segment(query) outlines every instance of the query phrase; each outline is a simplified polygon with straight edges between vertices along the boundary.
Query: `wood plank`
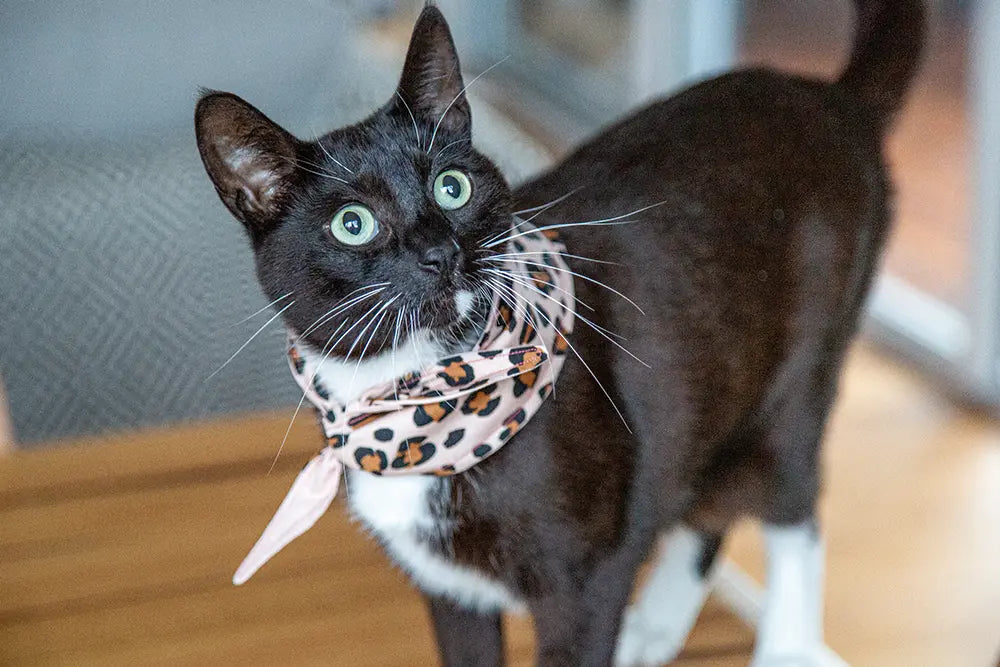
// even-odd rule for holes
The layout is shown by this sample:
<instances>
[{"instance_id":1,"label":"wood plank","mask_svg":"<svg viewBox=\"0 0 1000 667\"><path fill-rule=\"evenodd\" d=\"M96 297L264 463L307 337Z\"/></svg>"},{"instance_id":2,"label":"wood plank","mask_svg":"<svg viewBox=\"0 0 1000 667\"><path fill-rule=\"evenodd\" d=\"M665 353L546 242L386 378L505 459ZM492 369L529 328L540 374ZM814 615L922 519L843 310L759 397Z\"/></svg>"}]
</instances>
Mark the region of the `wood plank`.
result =
<instances>
[{"instance_id":1,"label":"wood plank","mask_svg":"<svg viewBox=\"0 0 1000 667\"><path fill-rule=\"evenodd\" d=\"M244 474L243 466L266 471L281 444L292 413L290 409L256 415L232 416L202 423L176 425L129 433L119 433L60 441L49 446L19 451L0 458L0 509L26 503L35 504L63 500L73 495L93 495L180 483L193 474L223 476ZM303 409L298 415L278 462L287 465L286 458L315 453L324 444L312 410Z\"/></svg>"}]
</instances>

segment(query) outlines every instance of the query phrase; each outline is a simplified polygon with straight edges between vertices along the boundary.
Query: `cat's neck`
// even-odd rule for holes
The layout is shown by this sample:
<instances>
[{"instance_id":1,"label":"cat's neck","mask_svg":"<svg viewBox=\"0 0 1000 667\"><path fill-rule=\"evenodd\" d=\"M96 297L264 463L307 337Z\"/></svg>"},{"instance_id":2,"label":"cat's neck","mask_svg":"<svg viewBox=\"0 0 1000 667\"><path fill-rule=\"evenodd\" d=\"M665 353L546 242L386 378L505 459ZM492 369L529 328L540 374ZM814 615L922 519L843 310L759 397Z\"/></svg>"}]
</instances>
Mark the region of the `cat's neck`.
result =
<instances>
[{"instance_id":1,"label":"cat's neck","mask_svg":"<svg viewBox=\"0 0 1000 667\"><path fill-rule=\"evenodd\" d=\"M400 341L395 351L388 349L360 360L331 356L324 357L318 350L303 345L302 354L317 361L317 379L335 400L343 404L355 399L371 387L390 381L412 371L418 371L444 357L472 350L476 342L481 336L484 325L468 326L463 336L456 340L434 335L426 329L422 329ZM460 291L456 296L456 306L459 312L477 321L486 320L484 315L478 318L472 312L473 306L471 293Z\"/></svg>"}]
</instances>

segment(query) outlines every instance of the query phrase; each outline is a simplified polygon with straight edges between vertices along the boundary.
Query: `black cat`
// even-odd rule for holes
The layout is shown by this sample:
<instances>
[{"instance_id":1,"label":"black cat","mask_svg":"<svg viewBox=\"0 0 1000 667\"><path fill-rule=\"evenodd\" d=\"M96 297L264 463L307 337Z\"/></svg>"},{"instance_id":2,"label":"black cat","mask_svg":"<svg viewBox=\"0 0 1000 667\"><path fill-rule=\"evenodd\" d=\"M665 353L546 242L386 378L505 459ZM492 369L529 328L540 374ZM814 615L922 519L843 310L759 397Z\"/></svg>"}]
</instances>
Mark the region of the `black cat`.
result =
<instances>
[{"instance_id":1,"label":"black cat","mask_svg":"<svg viewBox=\"0 0 1000 667\"><path fill-rule=\"evenodd\" d=\"M466 473L451 478L350 476L351 507L428 596L443 661L453 666L502 663L500 608L525 608L534 616L540 664L558 665L655 664L669 660L681 646L705 596L704 580L729 524L746 515L766 522L769 588L754 664L822 665L822 547L814 527L819 477L819 447L846 348L852 337L889 228L891 192L881 144L917 67L925 20L920 0L858 0L858 39L846 71L832 84L759 69L728 74L651 105L603 132L547 173L511 193L501 173L471 145L471 117L451 37L441 12L429 5L418 19L397 93L368 119L312 142L299 141L231 93L206 93L196 109L197 140L204 164L224 204L248 229L261 285L271 299L287 296L283 319L315 352L332 349L321 383L344 398L390 376L385 361L392 346L415 371L432 358L466 350L476 341L489 304L485 267L504 265L484 239L503 239L517 210L533 209L537 225L612 219L639 210L632 224L571 226L559 230L572 255L616 262L610 265L569 258L571 268L595 280L576 282L577 296L596 310L589 318L624 337L645 368L595 329L579 323L568 342L589 368L571 355L549 400L504 449ZM638 602L625 613L636 571L662 540L660 555ZM364 344L340 329L380 318ZM642 313L598 281L612 286L644 308Z\"/></svg>"}]
</instances>

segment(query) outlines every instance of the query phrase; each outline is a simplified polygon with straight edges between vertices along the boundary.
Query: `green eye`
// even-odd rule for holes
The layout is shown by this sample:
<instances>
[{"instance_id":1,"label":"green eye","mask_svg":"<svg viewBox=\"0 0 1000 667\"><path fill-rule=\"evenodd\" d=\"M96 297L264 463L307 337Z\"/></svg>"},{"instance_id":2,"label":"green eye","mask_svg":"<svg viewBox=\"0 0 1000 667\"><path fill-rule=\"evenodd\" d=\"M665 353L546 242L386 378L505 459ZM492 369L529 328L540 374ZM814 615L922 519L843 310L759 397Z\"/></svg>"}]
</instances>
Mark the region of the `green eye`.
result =
<instances>
[{"instance_id":1,"label":"green eye","mask_svg":"<svg viewBox=\"0 0 1000 667\"><path fill-rule=\"evenodd\" d=\"M462 207L468 202L472 194L472 185L467 175L457 169L450 169L440 173L434 181L434 194L437 204L442 208L448 210L454 210Z\"/></svg>"},{"instance_id":2,"label":"green eye","mask_svg":"<svg viewBox=\"0 0 1000 667\"><path fill-rule=\"evenodd\" d=\"M350 204L340 209L335 215L330 224L330 231L337 240L347 245L355 246L362 245L370 241L378 234L379 228L372 211L367 207L360 204Z\"/></svg>"}]
</instances>

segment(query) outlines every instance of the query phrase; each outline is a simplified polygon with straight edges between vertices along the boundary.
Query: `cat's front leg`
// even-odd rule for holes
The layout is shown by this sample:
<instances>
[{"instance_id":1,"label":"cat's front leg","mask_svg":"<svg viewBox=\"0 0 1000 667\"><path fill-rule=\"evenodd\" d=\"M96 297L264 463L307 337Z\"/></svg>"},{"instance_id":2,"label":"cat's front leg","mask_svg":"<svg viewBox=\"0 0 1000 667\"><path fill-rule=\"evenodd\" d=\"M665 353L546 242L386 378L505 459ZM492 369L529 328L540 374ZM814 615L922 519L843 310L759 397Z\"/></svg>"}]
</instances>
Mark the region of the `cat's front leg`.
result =
<instances>
[{"instance_id":1,"label":"cat's front leg","mask_svg":"<svg viewBox=\"0 0 1000 667\"><path fill-rule=\"evenodd\" d=\"M629 598L636 571L641 563L644 550L633 547L629 550L601 560L585 572L576 571L558 579L563 585L553 587L545 598L529 602L534 617L538 647L538 664L547 667L606 667L612 664L622 617Z\"/></svg>"},{"instance_id":2,"label":"cat's front leg","mask_svg":"<svg viewBox=\"0 0 1000 667\"><path fill-rule=\"evenodd\" d=\"M467 666L500 667L505 664L503 642L501 617L499 612L480 612L466 609L451 601L443 598L427 596L427 600L442 662L445 667L463 667Z\"/></svg>"}]
</instances>

